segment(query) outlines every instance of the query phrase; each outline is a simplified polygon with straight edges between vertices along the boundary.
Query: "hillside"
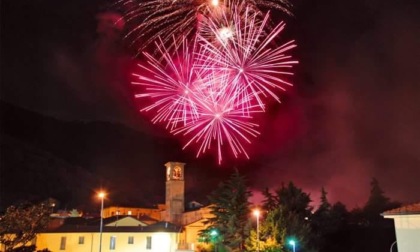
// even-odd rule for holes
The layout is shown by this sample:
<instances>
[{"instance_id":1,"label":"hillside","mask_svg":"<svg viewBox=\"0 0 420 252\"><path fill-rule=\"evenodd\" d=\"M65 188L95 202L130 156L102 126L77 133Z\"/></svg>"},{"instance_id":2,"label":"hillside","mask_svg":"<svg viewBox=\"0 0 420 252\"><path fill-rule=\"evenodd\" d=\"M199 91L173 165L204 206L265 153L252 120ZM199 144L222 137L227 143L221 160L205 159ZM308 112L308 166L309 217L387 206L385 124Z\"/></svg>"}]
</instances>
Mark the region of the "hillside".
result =
<instances>
[{"instance_id":1,"label":"hillside","mask_svg":"<svg viewBox=\"0 0 420 252\"><path fill-rule=\"evenodd\" d=\"M0 206L3 207L17 200L24 199L37 199L49 196L56 197L61 201L71 205L83 204L89 201L95 190L102 186L112 192L112 199L119 204L152 204L163 201L164 189L164 171L163 164L167 161L175 159L182 159L179 146L173 140L149 135L145 133L134 130L123 125L104 122L68 122L59 120L16 107L6 103L2 102L0 108L1 197Z\"/></svg>"}]
</instances>

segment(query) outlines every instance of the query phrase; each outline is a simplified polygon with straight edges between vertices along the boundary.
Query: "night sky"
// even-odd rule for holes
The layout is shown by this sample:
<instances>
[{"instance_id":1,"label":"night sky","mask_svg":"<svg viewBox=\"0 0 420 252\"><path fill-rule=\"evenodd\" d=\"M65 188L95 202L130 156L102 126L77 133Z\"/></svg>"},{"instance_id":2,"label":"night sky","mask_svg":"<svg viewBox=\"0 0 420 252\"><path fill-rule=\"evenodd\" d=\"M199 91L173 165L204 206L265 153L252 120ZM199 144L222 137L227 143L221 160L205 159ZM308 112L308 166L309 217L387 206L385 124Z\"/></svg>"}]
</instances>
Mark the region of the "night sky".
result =
<instances>
[{"instance_id":1,"label":"night sky","mask_svg":"<svg viewBox=\"0 0 420 252\"><path fill-rule=\"evenodd\" d=\"M376 177L388 197L401 202L411 202L420 200L420 26L420 2L416 0L362 0L348 1L326 0L294 0L294 16L286 18L285 40L295 38L299 47L293 53L300 63L295 69L294 86L283 93L283 104L274 104L261 122L260 129L262 135L249 146L251 161L240 161L254 191L268 186L278 188L281 183L291 181L311 194L314 201L318 200L320 188L324 185L332 202L341 200L350 208L363 205L368 198L370 178ZM137 61L121 40L97 19L97 14L110 9L109 2L97 0L54 1L50 0L1 0L1 100L28 109L64 120L97 120L123 123L139 131L158 136L166 135L164 131L152 125L138 111L129 79ZM187 150L185 154L193 156L195 151ZM213 169L221 169L215 164Z\"/></svg>"}]
</instances>

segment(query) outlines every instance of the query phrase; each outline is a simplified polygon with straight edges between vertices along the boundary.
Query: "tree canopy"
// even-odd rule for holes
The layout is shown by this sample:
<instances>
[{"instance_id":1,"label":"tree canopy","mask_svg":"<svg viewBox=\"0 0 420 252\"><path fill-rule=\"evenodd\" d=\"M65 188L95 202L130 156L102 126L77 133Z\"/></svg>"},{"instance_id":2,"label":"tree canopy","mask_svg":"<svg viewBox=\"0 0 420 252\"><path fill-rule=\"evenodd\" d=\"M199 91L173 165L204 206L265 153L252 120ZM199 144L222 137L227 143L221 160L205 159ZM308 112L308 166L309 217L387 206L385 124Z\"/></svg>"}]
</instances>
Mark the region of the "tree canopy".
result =
<instances>
[{"instance_id":1,"label":"tree canopy","mask_svg":"<svg viewBox=\"0 0 420 252\"><path fill-rule=\"evenodd\" d=\"M23 203L16 205L9 206L0 218L0 243L5 244L6 251L10 251L17 247L23 247L35 238L38 232L47 227L51 211L51 205L49 201L45 201L37 204Z\"/></svg>"},{"instance_id":2,"label":"tree canopy","mask_svg":"<svg viewBox=\"0 0 420 252\"><path fill-rule=\"evenodd\" d=\"M306 193L301 189L295 186L293 182L290 182L286 187L284 184L273 193L266 189L261 193L264 195L263 205L266 215L261 226L261 245L265 251L282 251L290 239L296 240L296 242L301 247L308 247L311 239L311 226L309 220L312 208L309 204L311 203L310 195ZM252 248L252 243L248 243L248 247Z\"/></svg>"},{"instance_id":3,"label":"tree canopy","mask_svg":"<svg viewBox=\"0 0 420 252\"><path fill-rule=\"evenodd\" d=\"M249 231L250 225L249 221L250 213L250 205L249 198L251 194L246 184L245 178L236 170L227 181L222 182L211 194L209 198L211 204L210 209L214 217L209 220L209 227L206 231L207 235L214 231L217 232L218 237L214 237L213 240L221 243L233 251L243 251L245 240L249 235Z\"/></svg>"}]
</instances>

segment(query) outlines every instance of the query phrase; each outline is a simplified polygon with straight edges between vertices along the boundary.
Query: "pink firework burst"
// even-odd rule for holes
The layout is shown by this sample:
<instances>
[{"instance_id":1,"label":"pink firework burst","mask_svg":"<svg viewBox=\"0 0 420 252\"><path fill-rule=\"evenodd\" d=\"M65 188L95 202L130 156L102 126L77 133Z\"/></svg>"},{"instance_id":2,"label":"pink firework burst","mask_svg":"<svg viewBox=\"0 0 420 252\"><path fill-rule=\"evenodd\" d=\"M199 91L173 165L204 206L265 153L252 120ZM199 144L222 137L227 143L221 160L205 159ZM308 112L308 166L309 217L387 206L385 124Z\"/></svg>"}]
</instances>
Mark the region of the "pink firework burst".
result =
<instances>
[{"instance_id":1,"label":"pink firework burst","mask_svg":"<svg viewBox=\"0 0 420 252\"><path fill-rule=\"evenodd\" d=\"M286 79L286 75L292 75L290 69L296 62L287 53L296 46L293 40L277 47L275 40L284 28L284 23L279 24L267 32L269 13L260 18L260 14L242 4L238 8L228 9L226 13L218 13L217 18L208 17L202 20L202 29L190 43L184 36L181 40L174 36L170 45L160 38L155 43L157 54L144 53L147 63L139 65L142 72L134 75L139 79L132 84L140 86L142 90L136 97L150 102L140 110L146 112L153 112L152 122L165 124L169 132L186 140L184 147L197 146L197 157L214 148L217 150L218 162L222 162L224 149L229 149L236 158L242 156L249 158L246 145L259 135L258 125L253 118L254 114L266 111L266 103L270 98L280 102L278 93L291 85Z\"/></svg>"},{"instance_id":2,"label":"pink firework burst","mask_svg":"<svg viewBox=\"0 0 420 252\"><path fill-rule=\"evenodd\" d=\"M221 95L214 99L201 99L197 105L199 116L197 121L192 121L181 127L173 130L172 133L176 135L181 134L186 137L190 136L190 140L184 145L183 149L195 143L198 147L196 158L208 151L215 145L217 149L218 160L219 164L222 162L223 153L222 148L225 144L229 147L236 158L240 155L250 158L244 146L245 143L250 144L252 139L258 136L261 133L257 130L258 124L252 122L252 118L251 114L261 112L258 108L255 109L248 107L246 113L236 108L241 104L234 104L233 101L238 99L224 95ZM248 99L254 99L251 97L247 97L241 100L244 103L249 104Z\"/></svg>"},{"instance_id":3,"label":"pink firework burst","mask_svg":"<svg viewBox=\"0 0 420 252\"><path fill-rule=\"evenodd\" d=\"M145 111L156 110L155 114L151 121L154 123L166 123L166 128L175 129L179 123L184 123L196 119L198 116L196 100L202 98L197 96L196 88L200 86L196 82L200 81L200 75L204 74L200 69L196 69L194 56L185 37L179 45L175 39L173 46L176 50L169 52L162 41L156 42L160 58L158 58L146 52L144 54L147 59L147 65L138 64L144 73L140 74L132 74L139 79L131 83L143 87L143 91L135 96L137 98L151 98L152 104L144 107L140 111ZM195 43L192 43L192 51L195 47Z\"/></svg>"},{"instance_id":4,"label":"pink firework burst","mask_svg":"<svg viewBox=\"0 0 420 252\"><path fill-rule=\"evenodd\" d=\"M253 96L262 110L265 110L265 98L271 97L280 102L278 94L278 90L285 90L284 86L289 86L293 85L282 76L293 75L290 68L299 61L293 60L291 56L286 54L290 50L296 47L294 41L290 41L280 46L273 46L276 39L284 28L285 24L281 23L276 26L266 35L265 28L269 19L269 14L266 14L262 20L258 19L258 14L246 8L244 12L239 9L234 10L233 21L234 27L225 27L230 31L221 30L220 25L209 18L205 25L212 31L220 42L219 44L210 42L208 39L198 34L199 39L204 45L202 52L207 56L199 58L211 61L203 63L210 67L211 71L223 72L231 78L230 85L231 89L230 94L240 99L249 95Z\"/></svg>"}]
</instances>

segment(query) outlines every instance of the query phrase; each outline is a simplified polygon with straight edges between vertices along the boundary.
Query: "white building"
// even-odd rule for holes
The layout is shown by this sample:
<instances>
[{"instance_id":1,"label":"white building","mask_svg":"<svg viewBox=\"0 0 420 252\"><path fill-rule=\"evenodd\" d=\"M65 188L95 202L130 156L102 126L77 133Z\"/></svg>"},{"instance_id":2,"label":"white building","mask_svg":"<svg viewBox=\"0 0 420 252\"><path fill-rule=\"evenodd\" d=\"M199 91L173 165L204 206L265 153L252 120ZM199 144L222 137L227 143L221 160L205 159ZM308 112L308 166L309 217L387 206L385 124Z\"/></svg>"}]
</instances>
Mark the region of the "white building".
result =
<instances>
[{"instance_id":1,"label":"white building","mask_svg":"<svg viewBox=\"0 0 420 252\"><path fill-rule=\"evenodd\" d=\"M51 251L68 251L87 252L98 251L101 245L101 251L106 252L120 251L129 252L139 252L143 251L148 252L173 252L178 251L178 244L182 227L166 222L158 222L151 225L147 225L130 216L119 216L119 219L112 217L104 219L103 233L99 233L99 219L89 220L80 218L80 222L67 223L57 228L43 232L37 235L36 242L37 250L48 249Z\"/></svg>"},{"instance_id":2,"label":"white building","mask_svg":"<svg viewBox=\"0 0 420 252\"><path fill-rule=\"evenodd\" d=\"M384 218L394 219L395 230L396 234L398 251L401 252L420 252L420 203L416 203L387 211L382 214Z\"/></svg>"},{"instance_id":3,"label":"white building","mask_svg":"<svg viewBox=\"0 0 420 252\"><path fill-rule=\"evenodd\" d=\"M36 243L37 250L48 249L52 251L85 252L98 251L100 244L102 252L128 252L132 251L141 252L173 252L198 251L200 247L209 246L200 242L199 237L200 231L206 227L205 220L211 217L210 208L200 206L196 201L195 205L196 209L189 211L185 211L184 185L184 163L176 162L167 162L166 167L166 204L159 204L157 208L149 209L150 208L112 206L106 207L103 212L104 222L102 235L99 231L99 219L68 218L64 222L52 229L42 232L37 236Z\"/></svg>"}]
</instances>

